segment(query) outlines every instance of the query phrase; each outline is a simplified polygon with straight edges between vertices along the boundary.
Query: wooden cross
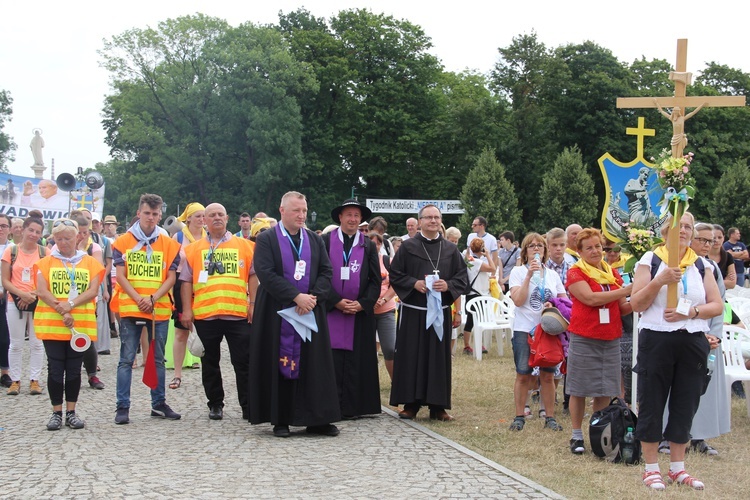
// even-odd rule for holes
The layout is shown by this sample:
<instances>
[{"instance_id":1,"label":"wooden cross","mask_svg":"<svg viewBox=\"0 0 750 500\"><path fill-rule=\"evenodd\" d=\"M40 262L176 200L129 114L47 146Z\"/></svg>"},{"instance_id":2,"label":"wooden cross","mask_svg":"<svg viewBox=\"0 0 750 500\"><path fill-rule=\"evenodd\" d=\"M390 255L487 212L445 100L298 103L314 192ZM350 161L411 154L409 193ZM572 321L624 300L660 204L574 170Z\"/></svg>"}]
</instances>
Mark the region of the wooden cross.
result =
<instances>
[{"instance_id":1,"label":"wooden cross","mask_svg":"<svg viewBox=\"0 0 750 500\"><path fill-rule=\"evenodd\" d=\"M673 158L682 158L684 149L687 144L687 137L684 130L684 122L704 107L736 107L745 106L745 96L686 96L686 88L691 82L692 74L686 71L687 61L687 39L678 39L677 48L677 59L675 71L670 72L669 79L674 81L675 87L674 97L667 97L653 98L649 97L627 98L617 98L616 108L657 108L660 113L671 121L673 126L673 136L671 142ZM668 267L679 267L679 220L677 224L670 225L667 241L669 257ZM677 283L668 285L668 307L677 307ZM684 114L686 108L697 108L688 114ZM663 107L672 107L671 113L664 110Z\"/></svg>"}]
</instances>

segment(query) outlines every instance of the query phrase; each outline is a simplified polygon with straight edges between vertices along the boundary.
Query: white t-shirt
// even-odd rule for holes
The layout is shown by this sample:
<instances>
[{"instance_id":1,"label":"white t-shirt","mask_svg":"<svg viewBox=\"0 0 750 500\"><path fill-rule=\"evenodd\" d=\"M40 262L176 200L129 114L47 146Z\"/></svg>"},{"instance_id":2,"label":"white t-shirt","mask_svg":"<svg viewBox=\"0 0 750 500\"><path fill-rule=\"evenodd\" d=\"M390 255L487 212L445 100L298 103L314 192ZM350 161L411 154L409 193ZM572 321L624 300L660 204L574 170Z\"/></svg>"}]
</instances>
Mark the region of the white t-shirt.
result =
<instances>
[{"instance_id":1,"label":"white t-shirt","mask_svg":"<svg viewBox=\"0 0 750 500\"><path fill-rule=\"evenodd\" d=\"M535 284L533 278L529 284L529 291L525 303L515 309L515 317L513 330L518 331L529 332L540 323L543 304L551 298L561 295L565 295L566 291L557 273L549 269L545 269L542 275L543 286L541 283ZM509 287L512 292L513 288L522 286L529 269L524 265L513 267L509 280ZM544 288L544 299L541 298L540 288Z\"/></svg>"},{"instance_id":2,"label":"white t-shirt","mask_svg":"<svg viewBox=\"0 0 750 500\"><path fill-rule=\"evenodd\" d=\"M483 263L487 264L488 262L485 256L481 256L471 255L474 259L471 263L473 267L468 267L467 271L468 275L468 282L471 284L473 280L471 287L473 290L470 294L478 293L483 296L487 296L490 294L489 287L489 283L490 273L486 271L480 271Z\"/></svg>"},{"instance_id":3,"label":"white t-shirt","mask_svg":"<svg viewBox=\"0 0 750 500\"><path fill-rule=\"evenodd\" d=\"M482 236L485 246L493 257L497 254L498 247L497 240L492 234L486 233ZM471 248L470 246L472 240L478 237L477 233L471 233L467 238L467 248Z\"/></svg>"},{"instance_id":4,"label":"white t-shirt","mask_svg":"<svg viewBox=\"0 0 750 500\"><path fill-rule=\"evenodd\" d=\"M663 316L667 303L667 286L663 286L660 290L649 308L642 312L638 327L658 331L667 332L684 329L692 333L709 331L709 322L705 319L690 319L682 321L672 322L666 321ZM706 298L704 286L699 271L695 265L691 265L685 271L684 275L685 281L678 282L678 299L685 297L691 301L691 307L706 304ZM646 266L650 272L653 252L648 251L637 264L640 266ZM658 267L657 274L668 266L663 260ZM706 273L713 271L706 265ZM685 284L687 288L687 293L685 293Z\"/></svg>"}]
</instances>

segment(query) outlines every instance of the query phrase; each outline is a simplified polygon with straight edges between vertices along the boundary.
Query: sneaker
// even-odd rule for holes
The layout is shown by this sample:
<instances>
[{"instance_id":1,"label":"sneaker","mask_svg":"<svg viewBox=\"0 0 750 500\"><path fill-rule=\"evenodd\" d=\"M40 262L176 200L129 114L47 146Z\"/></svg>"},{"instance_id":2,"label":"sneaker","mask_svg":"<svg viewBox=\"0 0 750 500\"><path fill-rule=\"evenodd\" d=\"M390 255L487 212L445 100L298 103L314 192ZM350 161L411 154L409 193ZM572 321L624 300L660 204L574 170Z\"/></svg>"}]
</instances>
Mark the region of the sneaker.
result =
<instances>
[{"instance_id":1,"label":"sneaker","mask_svg":"<svg viewBox=\"0 0 750 500\"><path fill-rule=\"evenodd\" d=\"M555 431L562 431L563 427L558 423L554 417L546 417L544 428L549 429Z\"/></svg>"},{"instance_id":2,"label":"sneaker","mask_svg":"<svg viewBox=\"0 0 750 500\"><path fill-rule=\"evenodd\" d=\"M547 415L545 409L540 409L538 413L539 418L546 418Z\"/></svg>"},{"instance_id":3,"label":"sneaker","mask_svg":"<svg viewBox=\"0 0 750 500\"><path fill-rule=\"evenodd\" d=\"M175 412L164 402L163 402L152 408L151 413L151 417L158 417L166 419L175 420L179 420L181 417L181 415Z\"/></svg>"},{"instance_id":4,"label":"sneaker","mask_svg":"<svg viewBox=\"0 0 750 500\"><path fill-rule=\"evenodd\" d=\"M8 374L2 374L0 377L0 385L4 387L9 388L12 384L12 380Z\"/></svg>"},{"instance_id":5,"label":"sneaker","mask_svg":"<svg viewBox=\"0 0 750 500\"><path fill-rule=\"evenodd\" d=\"M691 442L690 449L694 452L701 453L710 456L715 456L720 453L714 448L706 443L705 440L692 440Z\"/></svg>"},{"instance_id":6,"label":"sneaker","mask_svg":"<svg viewBox=\"0 0 750 500\"><path fill-rule=\"evenodd\" d=\"M88 382L91 388L99 390L104 390L105 386L97 376L93 376L89 378Z\"/></svg>"},{"instance_id":7,"label":"sneaker","mask_svg":"<svg viewBox=\"0 0 750 500\"><path fill-rule=\"evenodd\" d=\"M482 346L482 354L487 354L488 352L488 351L485 346Z\"/></svg>"},{"instance_id":8,"label":"sneaker","mask_svg":"<svg viewBox=\"0 0 750 500\"><path fill-rule=\"evenodd\" d=\"M532 413L530 408L527 404L524 408L524 417L527 419L531 419L532 417Z\"/></svg>"},{"instance_id":9,"label":"sneaker","mask_svg":"<svg viewBox=\"0 0 750 500\"><path fill-rule=\"evenodd\" d=\"M115 424L121 425L129 423L129 408L117 408L116 413L115 420Z\"/></svg>"},{"instance_id":10,"label":"sneaker","mask_svg":"<svg viewBox=\"0 0 750 500\"><path fill-rule=\"evenodd\" d=\"M474 352L472 348L468 346L467 346L463 349L463 353L467 355L473 355Z\"/></svg>"},{"instance_id":11,"label":"sneaker","mask_svg":"<svg viewBox=\"0 0 750 500\"><path fill-rule=\"evenodd\" d=\"M7 392L8 395L18 395L20 392L20 381L12 381L12 382Z\"/></svg>"},{"instance_id":12,"label":"sneaker","mask_svg":"<svg viewBox=\"0 0 750 500\"><path fill-rule=\"evenodd\" d=\"M660 472L658 471L653 471L649 472L644 472L642 478L644 485L648 487L649 489L658 491L662 491L666 489L666 486Z\"/></svg>"},{"instance_id":13,"label":"sneaker","mask_svg":"<svg viewBox=\"0 0 750 500\"><path fill-rule=\"evenodd\" d=\"M61 430L63 421L62 418L62 412L53 412L50 418L46 427L48 431Z\"/></svg>"},{"instance_id":14,"label":"sneaker","mask_svg":"<svg viewBox=\"0 0 750 500\"><path fill-rule=\"evenodd\" d=\"M42 389L38 381L36 380L31 380L30 382L29 393L32 395L38 395L42 394Z\"/></svg>"},{"instance_id":15,"label":"sneaker","mask_svg":"<svg viewBox=\"0 0 750 500\"><path fill-rule=\"evenodd\" d=\"M514 431L519 431L523 430L525 423L525 418L520 416L516 416L511 424L509 428L509 430Z\"/></svg>"},{"instance_id":16,"label":"sneaker","mask_svg":"<svg viewBox=\"0 0 750 500\"><path fill-rule=\"evenodd\" d=\"M80 429L84 428L85 424L75 412L67 412L66 415L66 425L72 429Z\"/></svg>"},{"instance_id":17,"label":"sneaker","mask_svg":"<svg viewBox=\"0 0 750 500\"><path fill-rule=\"evenodd\" d=\"M658 447L658 452L661 453L669 455L671 454L671 451L669 442L665 440L661 441Z\"/></svg>"},{"instance_id":18,"label":"sneaker","mask_svg":"<svg viewBox=\"0 0 750 500\"><path fill-rule=\"evenodd\" d=\"M575 454L576 455L580 455L584 453L585 452L584 441L582 440L575 439L571 439L570 442L570 447L571 453Z\"/></svg>"},{"instance_id":19,"label":"sneaker","mask_svg":"<svg viewBox=\"0 0 750 500\"><path fill-rule=\"evenodd\" d=\"M675 473L670 471L668 474L668 480L670 484L673 483L680 485L687 485L697 490L704 490L704 483L691 476L683 470Z\"/></svg>"}]
</instances>

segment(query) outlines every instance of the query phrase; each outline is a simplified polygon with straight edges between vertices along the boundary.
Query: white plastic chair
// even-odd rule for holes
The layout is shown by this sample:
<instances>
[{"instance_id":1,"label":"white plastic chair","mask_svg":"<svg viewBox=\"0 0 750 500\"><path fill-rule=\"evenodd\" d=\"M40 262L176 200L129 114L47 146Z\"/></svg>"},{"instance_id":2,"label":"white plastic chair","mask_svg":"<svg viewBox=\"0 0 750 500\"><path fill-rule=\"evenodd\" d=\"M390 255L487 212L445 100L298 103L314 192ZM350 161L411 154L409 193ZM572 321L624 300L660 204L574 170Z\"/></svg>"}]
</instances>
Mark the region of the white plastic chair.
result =
<instances>
[{"instance_id":1,"label":"white plastic chair","mask_svg":"<svg viewBox=\"0 0 750 500\"><path fill-rule=\"evenodd\" d=\"M750 348L750 332L745 329L730 325L724 325L723 329L724 337L721 344L722 352L724 359L726 382L728 386L728 393L731 394L731 385L736 381L742 381L745 388L746 394L750 394L750 384L746 383L750 380L750 371L746 367L743 355L743 344L745 344L745 349ZM748 416L750 416L750 397L746 399L748 408Z\"/></svg>"},{"instance_id":2,"label":"white plastic chair","mask_svg":"<svg viewBox=\"0 0 750 500\"><path fill-rule=\"evenodd\" d=\"M474 324L472 332L474 340L474 354L477 360L482 360L482 346L484 341L485 347L490 347L492 336L492 332L497 332L497 349L500 356L504 355L504 343L502 331L508 329L512 329L512 323L509 315L507 306L500 300L489 296L481 296L470 300L466 305L466 310L473 314ZM485 341L484 336L485 331L489 334L488 341Z\"/></svg>"},{"instance_id":3,"label":"white plastic chair","mask_svg":"<svg viewBox=\"0 0 750 500\"><path fill-rule=\"evenodd\" d=\"M746 298L741 296L734 296L732 297L726 297L727 302L731 305L732 309L746 326L749 324L750 318L750 298Z\"/></svg>"}]
</instances>

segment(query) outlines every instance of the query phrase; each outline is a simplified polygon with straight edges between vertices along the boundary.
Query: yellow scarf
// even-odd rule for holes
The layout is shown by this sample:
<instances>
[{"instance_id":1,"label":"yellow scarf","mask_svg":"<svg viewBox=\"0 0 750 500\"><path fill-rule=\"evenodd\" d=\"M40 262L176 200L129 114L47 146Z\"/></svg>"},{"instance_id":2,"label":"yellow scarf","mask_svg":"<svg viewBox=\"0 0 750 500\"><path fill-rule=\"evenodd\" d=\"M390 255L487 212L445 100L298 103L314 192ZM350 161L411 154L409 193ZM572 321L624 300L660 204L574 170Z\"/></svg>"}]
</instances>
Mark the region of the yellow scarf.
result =
<instances>
[{"instance_id":1,"label":"yellow scarf","mask_svg":"<svg viewBox=\"0 0 750 500\"><path fill-rule=\"evenodd\" d=\"M580 259L580 255L575 251L566 247L565 252L566 253L572 256L577 259Z\"/></svg>"},{"instance_id":2,"label":"yellow scarf","mask_svg":"<svg viewBox=\"0 0 750 500\"><path fill-rule=\"evenodd\" d=\"M698 259L697 255L689 246L679 264L680 269L684 272L686 268L693 264ZM654 255L655 253L667 266L669 259L669 254L666 245L658 246L654 251Z\"/></svg>"},{"instance_id":3,"label":"yellow scarf","mask_svg":"<svg viewBox=\"0 0 750 500\"><path fill-rule=\"evenodd\" d=\"M617 284L617 281L609 264L604 260L600 261L601 269L588 264L584 259L580 259L571 267L579 269L590 278L600 284L605 285L603 284L612 285Z\"/></svg>"},{"instance_id":4,"label":"yellow scarf","mask_svg":"<svg viewBox=\"0 0 750 500\"><path fill-rule=\"evenodd\" d=\"M189 229L187 225L183 225L182 229L181 230L185 238L191 243L195 242L196 241L194 237ZM207 233L205 229L206 228L201 228L201 238L206 237Z\"/></svg>"}]
</instances>

